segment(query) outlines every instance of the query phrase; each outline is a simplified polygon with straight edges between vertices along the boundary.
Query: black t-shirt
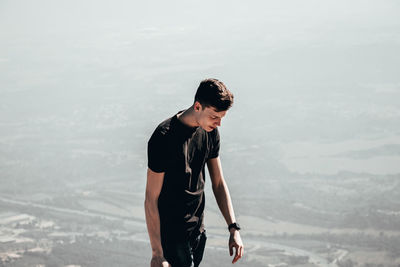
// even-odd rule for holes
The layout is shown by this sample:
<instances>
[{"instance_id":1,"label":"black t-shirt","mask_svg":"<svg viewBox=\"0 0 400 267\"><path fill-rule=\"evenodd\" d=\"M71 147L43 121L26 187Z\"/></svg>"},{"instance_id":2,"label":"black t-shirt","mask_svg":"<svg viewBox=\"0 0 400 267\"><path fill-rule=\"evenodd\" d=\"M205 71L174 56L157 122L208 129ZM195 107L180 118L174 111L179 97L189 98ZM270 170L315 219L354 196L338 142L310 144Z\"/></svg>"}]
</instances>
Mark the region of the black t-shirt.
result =
<instances>
[{"instance_id":1,"label":"black t-shirt","mask_svg":"<svg viewBox=\"0 0 400 267\"><path fill-rule=\"evenodd\" d=\"M162 238L173 239L188 239L204 231L203 221L205 200L204 194L205 172L205 164L208 159L218 157L220 140L217 128L210 132L206 131L200 127L190 127L180 121L177 116L180 112L160 123L148 142L148 167L155 172L165 172L164 179L160 195L158 201Z\"/></svg>"}]
</instances>

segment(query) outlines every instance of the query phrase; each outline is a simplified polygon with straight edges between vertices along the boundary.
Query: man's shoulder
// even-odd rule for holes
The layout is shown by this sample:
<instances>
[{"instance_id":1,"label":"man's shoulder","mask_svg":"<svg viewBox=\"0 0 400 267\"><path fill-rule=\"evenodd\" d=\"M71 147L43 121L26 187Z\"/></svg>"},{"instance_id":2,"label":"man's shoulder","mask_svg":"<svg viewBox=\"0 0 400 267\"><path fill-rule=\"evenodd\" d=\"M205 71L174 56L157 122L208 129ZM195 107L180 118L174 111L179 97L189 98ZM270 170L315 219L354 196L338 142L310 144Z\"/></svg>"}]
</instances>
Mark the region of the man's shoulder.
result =
<instances>
[{"instance_id":1,"label":"man's shoulder","mask_svg":"<svg viewBox=\"0 0 400 267\"><path fill-rule=\"evenodd\" d=\"M167 136L170 132L172 128L174 117L176 115L169 117L157 125L157 126L154 131L153 135L160 136L158 137L163 137Z\"/></svg>"},{"instance_id":2,"label":"man's shoulder","mask_svg":"<svg viewBox=\"0 0 400 267\"><path fill-rule=\"evenodd\" d=\"M171 128L171 124L173 117L173 116L166 119L157 125L156 129L154 130L164 135L165 135L169 132Z\"/></svg>"}]
</instances>

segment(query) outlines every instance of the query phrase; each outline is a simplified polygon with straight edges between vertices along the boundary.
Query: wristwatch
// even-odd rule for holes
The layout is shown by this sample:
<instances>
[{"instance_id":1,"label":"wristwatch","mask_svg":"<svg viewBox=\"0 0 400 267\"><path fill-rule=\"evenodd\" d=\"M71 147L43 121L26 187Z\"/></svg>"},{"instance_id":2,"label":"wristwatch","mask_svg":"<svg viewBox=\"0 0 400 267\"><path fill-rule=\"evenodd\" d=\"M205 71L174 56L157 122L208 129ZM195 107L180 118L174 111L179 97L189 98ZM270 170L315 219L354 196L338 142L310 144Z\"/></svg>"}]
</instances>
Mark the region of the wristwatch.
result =
<instances>
[{"instance_id":1,"label":"wristwatch","mask_svg":"<svg viewBox=\"0 0 400 267\"><path fill-rule=\"evenodd\" d=\"M235 228L236 230L240 230L241 228L239 224L235 222L233 223L228 226L228 229L230 232L231 228Z\"/></svg>"}]
</instances>

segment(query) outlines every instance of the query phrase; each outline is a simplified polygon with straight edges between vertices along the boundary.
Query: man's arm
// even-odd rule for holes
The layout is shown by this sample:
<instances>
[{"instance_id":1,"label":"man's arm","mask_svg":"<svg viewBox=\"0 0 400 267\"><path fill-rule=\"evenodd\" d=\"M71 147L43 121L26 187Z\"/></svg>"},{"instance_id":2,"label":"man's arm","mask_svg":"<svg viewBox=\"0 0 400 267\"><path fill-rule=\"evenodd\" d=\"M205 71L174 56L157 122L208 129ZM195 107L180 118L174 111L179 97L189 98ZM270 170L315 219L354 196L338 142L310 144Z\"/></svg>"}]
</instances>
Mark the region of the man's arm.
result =
<instances>
[{"instance_id":1,"label":"man's arm","mask_svg":"<svg viewBox=\"0 0 400 267\"><path fill-rule=\"evenodd\" d=\"M145 208L146 221L152 249L152 254L151 267L167 267L169 266L168 262L164 259L162 246L161 245L160 222L159 212L158 207L158 198L163 184L164 176L164 172L158 173L154 172L148 168L147 173L147 180L146 189L145 200L144 204Z\"/></svg>"},{"instance_id":2,"label":"man's arm","mask_svg":"<svg viewBox=\"0 0 400 267\"><path fill-rule=\"evenodd\" d=\"M221 165L220 158L216 157L217 158L212 158L207 161L207 165L210 175L212 183L212 188L218 205L220 210L226 221L227 225L229 225L236 222L235 216L228 187L224 179ZM230 255L233 256L233 246L236 250L235 256L232 263L234 263L243 256L244 250L243 244L238 230L234 229L231 229L230 232L229 247Z\"/></svg>"}]
</instances>

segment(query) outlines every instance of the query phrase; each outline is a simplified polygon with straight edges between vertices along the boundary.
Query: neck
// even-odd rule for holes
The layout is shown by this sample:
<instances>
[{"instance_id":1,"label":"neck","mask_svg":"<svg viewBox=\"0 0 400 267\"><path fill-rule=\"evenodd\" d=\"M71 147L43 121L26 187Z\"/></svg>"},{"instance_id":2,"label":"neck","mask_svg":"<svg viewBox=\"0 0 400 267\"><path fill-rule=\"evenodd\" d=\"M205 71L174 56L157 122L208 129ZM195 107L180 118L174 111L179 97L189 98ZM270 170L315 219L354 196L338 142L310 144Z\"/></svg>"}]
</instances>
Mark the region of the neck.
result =
<instances>
[{"instance_id":1,"label":"neck","mask_svg":"<svg viewBox=\"0 0 400 267\"><path fill-rule=\"evenodd\" d=\"M199 126L196 119L194 109L192 105L191 107L184 111L184 112L177 115L178 119L184 124L190 127L195 127Z\"/></svg>"}]
</instances>

